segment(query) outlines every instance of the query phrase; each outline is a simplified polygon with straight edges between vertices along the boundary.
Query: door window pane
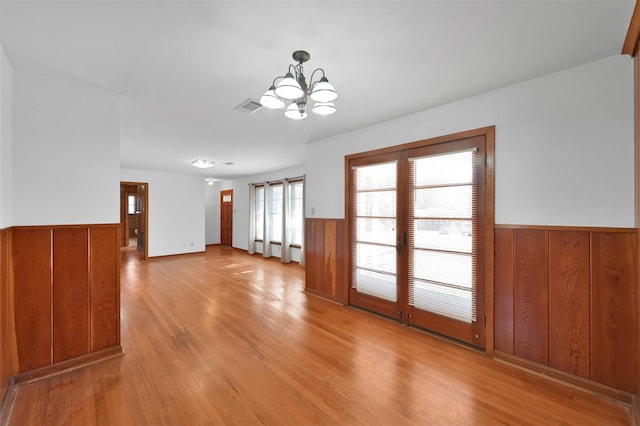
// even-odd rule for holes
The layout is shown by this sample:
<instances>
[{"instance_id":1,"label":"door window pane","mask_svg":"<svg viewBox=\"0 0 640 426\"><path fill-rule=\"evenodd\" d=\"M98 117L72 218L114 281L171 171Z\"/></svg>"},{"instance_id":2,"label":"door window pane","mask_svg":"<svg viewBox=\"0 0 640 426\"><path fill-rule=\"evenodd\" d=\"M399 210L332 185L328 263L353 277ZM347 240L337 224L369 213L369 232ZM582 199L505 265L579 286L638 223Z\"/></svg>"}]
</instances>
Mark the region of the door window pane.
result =
<instances>
[{"instance_id":1,"label":"door window pane","mask_svg":"<svg viewBox=\"0 0 640 426\"><path fill-rule=\"evenodd\" d=\"M361 192L357 194L357 209L356 216L362 216L391 217L395 217L396 213L396 191L373 191L369 192Z\"/></svg>"},{"instance_id":2,"label":"door window pane","mask_svg":"<svg viewBox=\"0 0 640 426\"><path fill-rule=\"evenodd\" d=\"M370 242L374 243L387 244L395 246L396 234L396 219L361 218L357 218L357 241L364 242Z\"/></svg>"},{"instance_id":3,"label":"door window pane","mask_svg":"<svg viewBox=\"0 0 640 426\"><path fill-rule=\"evenodd\" d=\"M472 234L473 232L471 220L432 220L416 219L414 222L414 244L415 248L424 248L460 252L471 253L472 249Z\"/></svg>"},{"instance_id":4,"label":"door window pane","mask_svg":"<svg viewBox=\"0 0 640 426\"><path fill-rule=\"evenodd\" d=\"M461 152L436 155L415 159L415 186L431 186L472 183L473 179L472 167L473 155L473 151L470 150Z\"/></svg>"},{"instance_id":5,"label":"door window pane","mask_svg":"<svg viewBox=\"0 0 640 426\"><path fill-rule=\"evenodd\" d=\"M395 247L364 244L359 243L357 246L357 263L359 267L387 272L394 274L396 273L396 252Z\"/></svg>"},{"instance_id":6,"label":"door window pane","mask_svg":"<svg viewBox=\"0 0 640 426\"><path fill-rule=\"evenodd\" d=\"M472 185L459 186L421 189L415 190L415 216L420 217L443 218L471 218L473 209L472 200Z\"/></svg>"}]
</instances>

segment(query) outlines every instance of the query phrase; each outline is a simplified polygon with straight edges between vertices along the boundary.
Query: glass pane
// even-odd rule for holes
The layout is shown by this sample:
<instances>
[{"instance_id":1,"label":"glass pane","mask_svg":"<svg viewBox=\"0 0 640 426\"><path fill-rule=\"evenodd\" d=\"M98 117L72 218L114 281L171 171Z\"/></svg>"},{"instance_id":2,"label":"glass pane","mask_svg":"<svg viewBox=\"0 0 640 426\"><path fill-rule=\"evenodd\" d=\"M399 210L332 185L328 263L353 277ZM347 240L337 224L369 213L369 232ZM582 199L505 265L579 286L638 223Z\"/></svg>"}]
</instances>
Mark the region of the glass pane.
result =
<instances>
[{"instance_id":1,"label":"glass pane","mask_svg":"<svg viewBox=\"0 0 640 426\"><path fill-rule=\"evenodd\" d=\"M396 162L388 163L359 167L355 169L356 173L357 191L376 189L392 189L396 187Z\"/></svg>"},{"instance_id":2,"label":"glass pane","mask_svg":"<svg viewBox=\"0 0 640 426\"><path fill-rule=\"evenodd\" d=\"M419 189L415 191L415 202L414 213L415 217L469 218L472 217L472 185L461 186L423 189Z\"/></svg>"},{"instance_id":3,"label":"glass pane","mask_svg":"<svg viewBox=\"0 0 640 426\"><path fill-rule=\"evenodd\" d=\"M413 297L412 306L424 310L442 315L469 323L473 321L472 306L473 300L471 291L467 290L451 288L428 282L416 280L413 286Z\"/></svg>"},{"instance_id":4,"label":"glass pane","mask_svg":"<svg viewBox=\"0 0 640 426\"><path fill-rule=\"evenodd\" d=\"M395 246L396 236L396 219L358 218L357 218L357 230L356 241L361 242L370 242L383 244L387 244Z\"/></svg>"},{"instance_id":5,"label":"glass pane","mask_svg":"<svg viewBox=\"0 0 640 426\"><path fill-rule=\"evenodd\" d=\"M270 228L271 234L270 238L272 242L281 242L282 236L282 209L283 185L271 186L271 230Z\"/></svg>"},{"instance_id":6,"label":"glass pane","mask_svg":"<svg viewBox=\"0 0 640 426\"><path fill-rule=\"evenodd\" d=\"M451 284L471 289L473 281L472 264L472 255L436 252L416 249L414 252L414 278Z\"/></svg>"},{"instance_id":7,"label":"glass pane","mask_svg":"<svg viewBox=\"0 0 640 426\"><path fill-rule=\"evenodd\" d=\"M381 246L365 244L357 244L356 248L357 256L357 267L361 267L381 271L388 272L394 274L396 273L396 251L395 247L387 246Z\"/></svg>"},{"instance_id":8,"label":"glass pane","mask_svg":"<svg viewBox=\"0 0 640 426\"><path fill-rule=\"evenodd\" d=\"M396 191L378 191L376 192L362 192L357 194L357 201L356 216L396 217Z\"/></svg>"},{"instance_id":9,"label":"glass pane","mask_svg":"<svg viewBox=\"0 0 640 426\"><path fill-rule=\"evenodd\" d=\"M473 152L470 151L447 154L415 159L415 185L418 186L448 184L457 184L472 183L472 170Z\"/></svg>"},{"instance_id":10,"label":"glass pane","mask_svg":"<svg viewBox=\"0 0 640 426\"><path fill-rule=\"evenodd\" d=\"M359 292L371 295L395 302L397 301L396 286L396 279L395 275L382 274L360 269L356 269L356 274L354 286L357 290Z\"/></svg>"},{"instance_id":11,"label":"glass pane","mask_svg":"<svg viewBox=\"0 0 640 426\"><path fill-rule=\"evenodd\" d=\"M255 238L258 240L263 240L264 238L264 187L257 187L255 191Z\"/></svg>"},{"instance_id":12,"label":"glass pane","mask_svg":"<svg viewBox=\"0 0 640 426\"><path fill-rule=\"evenodd\" d=\"M136 196L134 195L128 195L128 214L135 214L136 210Z\"/></svg>"},{"instance_id":13,"label":"glass pane","mask_svg":"<svg viewBox=\"0 0 640 426\"><path fill-rule=\"evenodd\" d=\"M466 220L450 221L444 220L414 220L414 246L417 248L423 248L439 250L464 252L468 253L472 253L472 220Z\"/></svg>"},{"instance_id":14,"label":"glass pane","mask_svg":"<svg viewBox=\"0 0 640 426\"><path fill-rule=\"evenodd\" d=\"M289 191L291 210L291 215L290 219L291 227L291 244L296 245L302 245L303 215L303 182L296 182L289 185Z\"/></svg>"}]
</instances>

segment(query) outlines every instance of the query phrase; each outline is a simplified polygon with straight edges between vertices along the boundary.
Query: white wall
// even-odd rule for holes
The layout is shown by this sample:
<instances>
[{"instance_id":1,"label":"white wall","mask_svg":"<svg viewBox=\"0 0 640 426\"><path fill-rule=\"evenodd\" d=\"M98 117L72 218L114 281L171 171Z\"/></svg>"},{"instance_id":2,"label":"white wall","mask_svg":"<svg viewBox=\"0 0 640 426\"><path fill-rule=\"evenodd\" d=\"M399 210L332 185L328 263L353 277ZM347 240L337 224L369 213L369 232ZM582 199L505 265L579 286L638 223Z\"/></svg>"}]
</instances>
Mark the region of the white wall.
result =
<instances>
[{"instance_id":1,"label":"white wall","mask_svg":"<svg viewBox=\"0 0 640 426\"><path fill-rule=\"evenodd\" d=\"M148 211L148 253L150 257L197 252L205 251L205 203L203 193L204 180L201 176L141 170L122 169L119 177L121 181L148 183L148 196L149 200Z\"/></svg>"},{"instance_id":2,"label":"white wall","mask_svg":"<svg viewBox=\"0 0 640 426\"><path fill-rule=\"evenodd\" d=\"M88 86L14 70L13 77L13 225L41 225L111 223L119 223L119 162L118 95Z\"/></svg>"},{"instance_id":3,"label":"white wall","mask_svg":"<svg viewBox=\"0 0 640 426\"><path fill-rule=\"evenodd\" d=\"M3 47L0 43L0 229L9 227L13 225L12 210L13 206L12 197L12 87L12 69Z\"/></svg>"},{"instance_id":4,"label":"white wall","mask_svg":"<svg viewBox=\"0 0 640 426\"><path fill-rule=\"evenodd\" d=\"M264 174L256 175L246 178L220 182L219 188L210 187L212 192L215 192L215 196L219 198L219 191L224 190L233 189L234 193L233 234L233 247L245 250L248 250L249 210L249 184L288 178L298 177L305 174L305 168L304 166ZM218 209L217 213L213 211L207 212L207 221L211 221L219 227L220 214ZM279 253L276 247L274 247L273 255L278 257Z\"/></svg>"},{"instance_id":5,"label":"white wall","mask_svg":"<svg viewBox=\"0 0 640 426\"><path fill-rule=\"evenodd\" d=\"M220 184L219 182L213 182L213 185L205 184L204 190L205 194L205 242L207 245L216 244L220 244L220 204L219 200Z\"/></svg>"},{"instance_id":6,"label":"white wall","mask_svg":"<svg viewBox=\"0 0 640 426\"><path fill-rule=\"evenodd\" d=\"M618 55L579 67L494 91L391 121L309 144L307 148L307 194L306 215L325 218L344 218L344 159L346 155L496 124L496 224L511 224L622 227L634 227L633 92L633 61L630 57Z\"/></svg>"}]
</instances>

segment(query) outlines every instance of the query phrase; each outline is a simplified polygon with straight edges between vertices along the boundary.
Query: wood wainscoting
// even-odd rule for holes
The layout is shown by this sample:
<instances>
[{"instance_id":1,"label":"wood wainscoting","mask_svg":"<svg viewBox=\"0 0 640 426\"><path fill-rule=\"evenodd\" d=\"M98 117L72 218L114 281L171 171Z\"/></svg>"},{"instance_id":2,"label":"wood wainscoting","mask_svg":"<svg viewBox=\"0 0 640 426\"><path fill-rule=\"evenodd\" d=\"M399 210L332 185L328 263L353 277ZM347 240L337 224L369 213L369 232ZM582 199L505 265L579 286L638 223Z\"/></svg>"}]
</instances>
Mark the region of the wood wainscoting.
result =
<instances>
[{"instance_id":1,"label":"wood wainscoting","mask_svg":"<svg viewBox=\"0 0 640 426\"><path fill-rule=\"evenodd\" d=\"M2 229L0 232L0 424L2 424L4 410L7 392L11 385L13 373L13 329L11 325L13 316L13 298L11 282L11 229Z\"/></svg>"},{"instance_id":2,"label":"wood wainscoting","mask_svg":"<svg viewBox=\"0 0 640 426\"><path fill-rule=\"evenodd\" d=\"M331 299L345 305L348 303L348 292L347 267L345 248L345 219L327 219L305 218L305 239L306 243L305 252L305 260L306 278L305 291Z\"/></svg>"},{"instance_id":3,"label":"wood wainscoting","mask_svg":"<svg viewBox=\"0 0 640 426\"><path fill-rule=\"evenodd\" d=\"M76 359L112 348L120 349L120 255L119 224L95 225L13 227L11 231L11 248L14 297L13 302L15 317L15 349L16 357L13 361L13 375L22 375L35 370L46 372L46 367Z\"/></svg>"},{"instance_id":4,"label":"wood wainscoting","mask_svg":"<svg viewBox=\"0 0 640 426\"><path fill-rule=\"evenodd\" d=\"M518 358L630 393L635 393L638 388L638 356L640 333L638 325L636 259L637 235L635 229L524 226L496 225L495 234L495 340L496 358L505 353L508 359Z\"/></svg>"}]
</instances>

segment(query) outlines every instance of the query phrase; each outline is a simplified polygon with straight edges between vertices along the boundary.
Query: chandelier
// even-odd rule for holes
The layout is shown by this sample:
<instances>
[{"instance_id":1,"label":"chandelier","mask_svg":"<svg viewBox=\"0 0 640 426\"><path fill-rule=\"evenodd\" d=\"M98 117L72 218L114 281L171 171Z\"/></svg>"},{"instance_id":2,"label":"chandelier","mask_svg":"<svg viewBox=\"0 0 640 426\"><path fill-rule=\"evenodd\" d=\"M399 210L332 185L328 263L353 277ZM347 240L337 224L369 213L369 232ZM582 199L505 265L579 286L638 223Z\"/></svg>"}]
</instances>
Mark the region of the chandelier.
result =
<instances>
[{"instance_id":1,"label":"chandelier","mask_svg":"<svg viewBox=\"0 0 640 426\"><path fill-rule=\"evenodd\" d=\"M290 65L287 73L283 76L276 77L271 86L260 98L260 105L270 109L282 109L288 101L292 101L284 112L285 117L295 120L301 120L307 117L306 109L309 97L315 102L311 112L324 116L335 113L336 109L333 101L337 99L338 95L334 88L329 82L322 68L318 68L312 72L309 85L308 86L303 71L303 64L310 59L310 54L305 51L295 51L292 56L297 65ZM314 77L318 71L323 75L319 80L314 81Z\"/></svg>"}]
</instances>

